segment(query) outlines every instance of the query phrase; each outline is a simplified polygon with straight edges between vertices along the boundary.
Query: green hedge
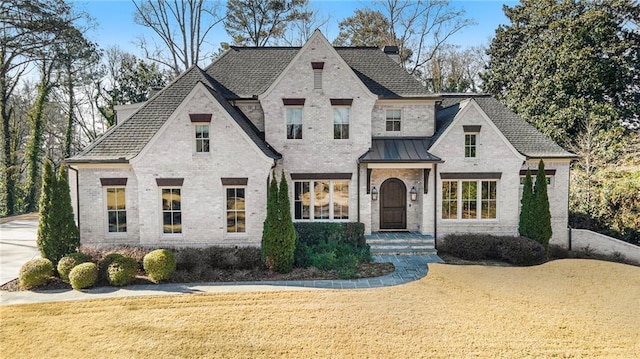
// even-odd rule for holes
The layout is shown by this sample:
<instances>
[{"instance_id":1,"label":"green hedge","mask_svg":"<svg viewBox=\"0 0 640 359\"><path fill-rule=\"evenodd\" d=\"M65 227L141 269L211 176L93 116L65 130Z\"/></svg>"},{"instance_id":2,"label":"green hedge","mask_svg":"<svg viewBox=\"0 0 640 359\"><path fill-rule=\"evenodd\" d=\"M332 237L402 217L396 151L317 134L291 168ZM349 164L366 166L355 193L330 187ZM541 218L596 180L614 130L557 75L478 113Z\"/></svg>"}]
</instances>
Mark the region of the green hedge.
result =
<instances>
[{"instance_id":1,"label":"green hedge","mask_svg":"<svg viewBox=\"0 0 640 359\"><path fill-rule=\"evenodd\" d=\"M133 258L125 256L120 256L122 257L115 258L109 265L107 269L107 275L108 281L111 285L116 286L124 286L132 282L135 277L137 273L138 266L138 262Z\"/></svg>"},{"instance_id":2,"label":"green hedge","mask_svg":"<svg viewBox=\"0 0 640 359\"><path fill-rule=\"evenodd\" d=\"M496 236L481 234L453 234L444 237L438 241L438 251L444 253L452 255L459 258L473 261L480 260L500 260L517 265L529 265L540 264L546 260L546 250L544 246L537 241L524 237Z\"/></svg>"},{"instance_id":3,"label":"green hedge","mask_svg":"<svg viewBox=\"0 0 640 359\"><path fill-rule=\"evenodd\" d=\"M357 263L371 261L370 251L364 236L364 224L355 222L339 223L300 222L294 224L298 238L294 260L294 266L304 268L312 266L322 270L337 270L339 275L344 278L353 278L357 273Z\"/></svg>"},{"instance_id":4,"label":"green hedge","mask_svg":"<svg viewBox=\"0 0 640 359\"><path fill-rule=\"evenodd\" d=\"M57 270L61 280L64 282L69 283L69 274L72 269L79 264L89 261L89 257L83 253L71 253L60 259L57 266Z\"/></svg>"},{"instance_id":5,"label":"green hedge","mask_svg":"<svg viewBox=\"0 0 640 359\"><path fill-rule=\"evenodd\" d=\"M90 287L94 285L98 277L98 268L96 264L91 262L87 262L79 264L72 269L69 274L69 281L73 288L73 289L78 290Z\"/></svg>"},{"instance_id":6,"label":"green hedge","mask_svg":"<svg viewBox=\"0 0 640 359\"><path fill-rule=\"evenodd\" d=\"M164 249L158 249L148 253L143 259L143 266L144 270L150 279L156 282L169 279L176 269L176 260L174 255L171 251Z\"/></svg>"}]
</instances>

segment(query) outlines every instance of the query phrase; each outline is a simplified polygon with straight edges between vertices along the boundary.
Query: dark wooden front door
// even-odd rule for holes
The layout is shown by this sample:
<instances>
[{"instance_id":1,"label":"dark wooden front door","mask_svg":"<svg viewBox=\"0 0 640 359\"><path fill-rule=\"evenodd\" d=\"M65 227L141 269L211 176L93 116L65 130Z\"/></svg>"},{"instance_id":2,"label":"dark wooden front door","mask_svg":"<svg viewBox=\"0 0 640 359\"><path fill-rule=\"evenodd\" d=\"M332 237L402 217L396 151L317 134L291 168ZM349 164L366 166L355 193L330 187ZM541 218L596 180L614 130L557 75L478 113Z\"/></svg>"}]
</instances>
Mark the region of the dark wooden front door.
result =
<instances>
[{"instance_id":1,"label":"dark wooden front door","mask_svg":"<svg viewBox=\"0 0 640 359\"><path fill-rule=\"evenodd\" d=\"M406 188L403 182L396 178L390 178L383 182L381 187L380 229L406 229Z\"/></svg>"}]
</instances>

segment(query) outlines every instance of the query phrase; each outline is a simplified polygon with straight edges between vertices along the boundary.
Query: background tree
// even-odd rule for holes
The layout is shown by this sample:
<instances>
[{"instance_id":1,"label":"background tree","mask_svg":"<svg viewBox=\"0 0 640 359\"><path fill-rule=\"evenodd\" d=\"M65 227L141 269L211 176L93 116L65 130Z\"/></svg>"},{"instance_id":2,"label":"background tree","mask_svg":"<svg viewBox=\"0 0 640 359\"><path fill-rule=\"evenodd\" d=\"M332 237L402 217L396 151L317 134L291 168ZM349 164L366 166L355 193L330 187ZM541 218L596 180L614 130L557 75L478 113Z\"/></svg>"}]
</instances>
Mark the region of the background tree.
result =
<instances>
[{"instance_id":1,"label":"background tree","mask_svg":"<svg viewBox=\"0 0 640 359\"><path fill-rule=\"evenodd\" d=\"M567 145L580 133L581 122L593 115L605 118L606 131L620 125L620 120L637 120L640 113L640 89L637 85L640 69L637 65L640 52L640 34L637 27L640 20L640 8L633 0L591 1L547 0L541 1L523 0L521 4L513 7L504 6L504 11L511 24L499 26L488 51L490 58L486 71L483 75L483 90L492 94L525 119L557 142Z\"/></svg>"},{"instance_id":2,"label":"background tree","mask_svg":"<svg viewBox=\"0 0 640 359\"><path fill-rule=\"evenodd\" d=\"M10 105L11 97L34 58L42 58L43 49L49 48L57 39L56 35L68 28L72 27L75 19L71 14L71 8L63 0L0 0L0 72L0 116L2 120L2 142L3 154L0 169L2 176L0 184L0 191L2 203L0 207L0 214L9 215L15 213L18 175L20 168L16 162L17 156L13 151L16 147L11 130L11 125L14 121L14 113Z\"/></svg>"},{"instance_id":3,"label":"background tree","mask_svg":"<svg viewBox=\"0 0 640 359\"><path fill-rule=\"evenodd\" d=\"M147 62L116 47L107 49L105 56L105 63L100 71L105 75L96 81L97 92L95 98L96 106L107 122L108 127L115 125L115 116L114 105L131 104L147 101L150 96L152 89L161 88L166 85L168 77L166 73L160 70L157 64Z\"/></svg>"},{"instance_id":4,"label":"background tree","mask_svg":"<svg viewBox=\"0 0 640 359\"><path fill-rule=\"evenodd\" d=\"M226 14L223 22L226 31L233 40L234 45L255 46L266 46L270 44L275 44L284 37L288 26L295 21L311 19L312 13L308 7L308 0L228 0Z\"/></svg>"},{"instance_id":5,"label":"background tree","mask_svg":"<svg viewBox=\"0 0 640 359\"><path fill-rule=\"evenodd\" d=\"M288 46L303 46L312 35L316 29L321 29L324 34L328 33L328 25L331 18L331 15L320 16L318 11L311 8L308 3L305 7L300 10L301 13L308 13L308 16L304 16L297 19L292 20L289 24L282 38L282 42Z\"/></svg>"},{"instance_id":6,"label":"background tree","mask_svg":"<svg viewBox=\"0 0 640 359\"><path fill-rule=\"evenodd\" d=\"M421 79L427 65L431 62L436 53L444 46L453 35L473 22L464 16L464 11L451 7L447 0L383 0L378 3L377 8L357 10L355 14L340 23L340 32L335 42L336 45L373 46L395 45L399 47L402 66L411 74Z\"/></svg>"},{"instance_id":7,"label":"background tree","mask_svg":"<svg viewBox=\"0 0 640 359\"><path fill-rule=\"evenodd\" d=\"M203 0L167 0L139 1L133 0L136 10L134 17L135 22L152 30L160 40L150 42L144 37L140 37L139 44L144 51L148 59L168 67L175 77L193 65L200 64L204 61L210 59L214 51L206 41L207 36L222 19L217 15L218 7L217 3Z\"/></svg>"},{"instance_id":8,"label":"background tree","mask_svg":"<svg viewBox=\"0 0 640 359\"><path fill-rule=\"evenodd\" d=\"M552 235L551 218L547 188L547 181L544 166L544 162L540 159L537 172L533 196L533 204L531 212L532 216L530 238L534 239L544 245L546 250L548 249L549 241Z\"/></svg>"},{"instance_id":9,"label":"background tree","mask_svg":"<svg viewBox=\"0 0 640 359\"><path fill-rule=\"evenodd\" d=\"M479 76L485 65L484 56L485 49L481 46L470 47L462 50L459 46L445 45L440 48L434 55L432 59L424 68L422 76L429 90L436 93L465 92L480 92L481 81Z\"/></svg>"},{"instance_id":10,"label":"background tree","mask_svg":"<svg viewBox=\"0 0 640 359\"><path fill-rule=\"evenodd\" d=\"M535 219L533 211L534 202L533 191L533 185L531 173L527 168L526 176L523 185L523 193L521 201L520 215L519 220L519 235L525 237L532 238L532 229L533 223Z\"/></svg>"}]
</instances>

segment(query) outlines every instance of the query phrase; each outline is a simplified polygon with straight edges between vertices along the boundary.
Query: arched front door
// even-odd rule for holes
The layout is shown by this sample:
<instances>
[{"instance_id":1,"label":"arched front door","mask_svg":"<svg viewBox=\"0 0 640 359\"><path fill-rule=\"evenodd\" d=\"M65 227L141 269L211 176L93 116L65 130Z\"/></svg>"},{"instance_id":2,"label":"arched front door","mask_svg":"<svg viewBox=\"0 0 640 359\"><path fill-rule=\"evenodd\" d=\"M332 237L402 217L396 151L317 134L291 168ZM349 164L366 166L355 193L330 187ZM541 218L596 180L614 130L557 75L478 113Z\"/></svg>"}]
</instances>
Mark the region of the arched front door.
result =
<instances>
[{"instance_id":1,"label":"arched front door","mask_svg":"<svg viewBox=\"0 0 640 359\"><path fill-rule=\"evenodd\" d=\"M406 229L406 188L403 182L396 178L391 178L384 181L381 186L380 193L381 193L380 224L380 229Z\"/></svg>"}]
</instances>

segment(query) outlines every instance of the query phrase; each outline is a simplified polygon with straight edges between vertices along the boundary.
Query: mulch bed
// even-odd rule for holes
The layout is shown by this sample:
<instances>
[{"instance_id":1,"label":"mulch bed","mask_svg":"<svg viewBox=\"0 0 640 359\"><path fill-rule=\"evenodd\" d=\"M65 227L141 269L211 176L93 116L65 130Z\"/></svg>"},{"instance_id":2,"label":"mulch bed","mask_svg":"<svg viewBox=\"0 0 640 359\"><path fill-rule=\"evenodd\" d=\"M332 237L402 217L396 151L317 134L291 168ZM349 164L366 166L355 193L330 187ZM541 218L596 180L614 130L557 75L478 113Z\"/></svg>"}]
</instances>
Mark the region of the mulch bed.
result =
<instances>
[{"instance_id":1,"label":"mulch bed","mask_svg":"<svg viewBox=\"0 0 640 359\"><path fill-rule=\"evenodd\" d=\"M321 271L312 267L310 268L296 268L289 273L283 274L273 272L266 269L240 270L214 270L201 272L197 277L192 274L187 275L178 271L171 280L166 281L172 283L211 282L234 282L257 281L283 281L306 280L324 280L341 279L336 271ZM390 263L361 263L358 267L357 278L367 278L383 276L394 271L394 266ZM62 282L58 277L52 277L49 282L31 290L40 291L65 290L72 290L71 286L67 283ZM21 290L17 278L0 286L0 290L13 292ZM141 273L130 285L155 284ZM110 286L104 282L98 282L95 287Z\"/></svg>"}]
</instances>

